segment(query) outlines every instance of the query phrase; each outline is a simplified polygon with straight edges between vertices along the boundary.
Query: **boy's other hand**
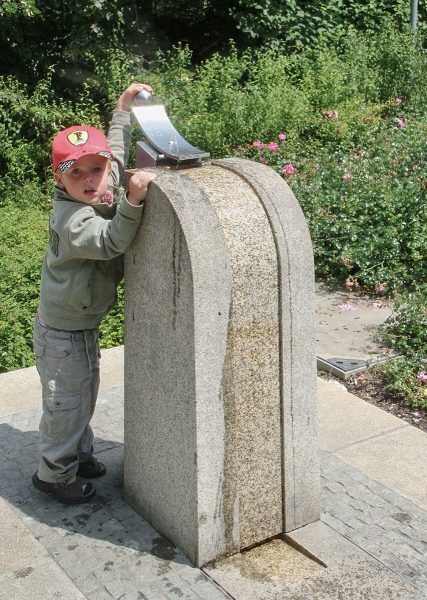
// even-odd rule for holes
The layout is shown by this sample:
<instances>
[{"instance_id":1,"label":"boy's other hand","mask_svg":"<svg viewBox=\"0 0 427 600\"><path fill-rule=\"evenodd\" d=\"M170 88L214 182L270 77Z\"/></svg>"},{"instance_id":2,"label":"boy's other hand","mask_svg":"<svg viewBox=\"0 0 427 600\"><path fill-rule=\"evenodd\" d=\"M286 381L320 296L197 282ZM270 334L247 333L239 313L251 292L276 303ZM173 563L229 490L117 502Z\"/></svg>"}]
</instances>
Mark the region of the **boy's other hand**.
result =
<instances>
[{"instance_id":1,"label":"boy's other hand","mask_svg":"<svg viewBox=\"0 0 427 600\"><path fill-rule=\"evenodd\" d=\"M135 206L139 206L143 201L147 194L149 184L156 178L156 174L142 171L136 171L132 176L129 181L127 199L129 203Z\"/></svg>"},{"instance_id":2,"label":"boy's other hand","mask_svg":"<svg viewBox=\"0 0 427 600\"><path fill-rule=\"evenodd\" d=\"M154 90L150 85L138 82L134 82L126 89L118 99L116 105L116 110L120 110L129 112L131 107L132 102L135 96L142 91L147 91L154 95Z\"/></svg>"}]
</instances>

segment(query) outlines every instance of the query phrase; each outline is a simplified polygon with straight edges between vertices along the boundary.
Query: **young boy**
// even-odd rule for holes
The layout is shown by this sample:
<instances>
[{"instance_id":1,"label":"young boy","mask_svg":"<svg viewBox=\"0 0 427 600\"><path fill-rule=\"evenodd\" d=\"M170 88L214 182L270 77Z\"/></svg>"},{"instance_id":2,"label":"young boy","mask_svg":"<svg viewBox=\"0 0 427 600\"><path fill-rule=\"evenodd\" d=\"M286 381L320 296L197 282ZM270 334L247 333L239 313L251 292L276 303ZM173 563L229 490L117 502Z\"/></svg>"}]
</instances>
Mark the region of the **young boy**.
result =
<instances>
[{"instance_id":1,"label":"young boy","mask_svg":"<svg viewBox=\"0 0 427 600\"><path fill-rule=\"evenodd\" d=\"M63 503L76 504L87 502L95 496L95 487L84 479L105 475L106 467L93 456L93 433L89 424L95 408L99 384L99 361L98 324L115 303L117 286L123 275L123 253L134 238L141 219L143 201L149 184L156 175L140 172L135 173L130 180L126 196L119 190L128 156L130 137L130 107L135 95L144 90L153 93L152 87L135 82L127 88L117 101L107 139L102 132L92 127L74 126L57 134L53 141L53 165L56 185L49 231L49 244L42 270L39 306L35 322L33 345L42 386L43 412L40 424L40 463L31 481L38 490L52 495Z\"/></svg>"}]
</instances>

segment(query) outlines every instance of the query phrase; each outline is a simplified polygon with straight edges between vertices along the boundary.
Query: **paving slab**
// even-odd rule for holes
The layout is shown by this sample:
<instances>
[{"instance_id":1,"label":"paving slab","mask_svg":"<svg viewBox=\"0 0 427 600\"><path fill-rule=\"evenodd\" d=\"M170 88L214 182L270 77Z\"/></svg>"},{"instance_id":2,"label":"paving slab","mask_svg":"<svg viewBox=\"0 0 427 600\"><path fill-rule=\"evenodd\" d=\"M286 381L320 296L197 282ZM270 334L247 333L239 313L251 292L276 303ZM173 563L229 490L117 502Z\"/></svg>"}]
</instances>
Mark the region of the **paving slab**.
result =
<instances>
[{"instance_id":1,"label":"paving slab","mask_svg":"<svg viewBox=\"0 0 427 600\"><path fill-rule=\"evenodd\" d=\"M0 450L3 460L0 466L0 494L6 503L40 545L40 558L35 557L36 566L27 561L22 567L34 569L29 573L35 578L39 562L56 587L55 570L63 574L71 587L53 588L57 596L51 596L44 588L44 579L34 584L42 593L34 598L54 598L101 600L111 599L130 600L169 600L176 597L192 600L222 600L228 597L208 577L190 563L179 548L174 546L124 503L123 498L123 386L101 391L94 421L95 437L95 451L107 465L107 475L96 482L97 498L86 505L66 506L35 490L31 484L31 476L37 465L39 408L0 417ZM0 581L7 593L5 600L26 598L31 592L31 581L16 583L9 569Z\"/></svg>"},{"instance_id":2,"label":"paving slab","mask_svg":"<svg viewBox=\"0 0 427 600\"><path fill-rule=\"evenodd\" d=\"M411 500L427 511L427 433L411 426L400 428L366 440L357 442L351 446L338 450L334 454L355 468L369 475L377 481L401 494L405 498Z\"/></svg>"},{"instance_id":3,"label":"paving slab","mask_svg":"<svg viewBox=\"0 0 427 600\"><path fill-rule=\"evenodd\" d=\"M406 499L395 491L385 486L338 458L327 452L322 452L322 521L352 543L403 579L418 589L418 597L422 598L427 589L427 512L413 502Z\"/></svg>"},{"instance_id":4,"label":"paving slab","mask_svg":"<svg viewBox=\"0 0 427 600\"><path fill-rule=\"evenodd\" d=\"M40 409L32 409L0 418L0 450L4 458L0 471L0 479L4 485L0 492L16 515L41 546L41 555L33 561L51 560L64 573L83 596L89 600L141 598L159 600L177 597L206 600L258 598L280 600L335 599L368 600L421 600L427 587L427 512L414 502L328 451L322 451L322 530L315 529L309 537L305 528L292 533L293 541L326 564L327 568L283 544L275 544L237 556L229 563L211 566L204 572L194 567L182 553L123 502L123 386L117 386L101 392L93 423L96 431L95 449L109 468L106 477L96 482L99 494L95 502L84 506L64 507L32 489L29 479L37 461L37 431ZM347 396L330 382L322 382L319 388L319 405L332 392ZM25 581L18 590L9 569L4 578L12 599L16 589L25 596ZM331 436L330 422L335 420L334 405L329 403L330 412L321 413L320 430L327 424ZM335 425L351 431L352 419L343 419ZM366 431L362 426L359 438L363 454ZM359 412L371 406L356 399ZM387 430L375 439L381 439L391 433ZM25 560L22 568L33 566ZM372 420L380 416L374 411Z\"/></svg>"},{"instance_id":5,"label":"paving slab","mask_svg":"<svg viewBox=\"0 0 427 600\"><path fill-rule=\"evenodd\" d=\"M30 595L33 600L39 600L64 598L71 600L84 600L84 596L52 558L44 547L34 536L11 507L8 502L0 497L0 597L9 600L22 600Z\"/></svg>"},{"instance_id":6,"label":"paving slab","mask_svg":"<svg viewBox=\"0 0 427 600\"><path fill-rule=\"evenodd\" d=\"M0 537L1 541L0 550L0 575L3 575L10 571L14 571L25 570L31 562L38 558L44 558L48 557L48 553L40 543L35 538L4 499L0 497Z\"/></svg>"},{"instance_id":7,"label":"paving slab","mask_svg":"<svg viewBox=\"0 0 427 600\"><path fill-rule=\"evenodd\" d=\"M340 377L345 378L350 374L364 369L369 365L384 361L388 356L388 351L382 342L378 340L376 334L379 326L383 324L392 313L393 304L382 299L375 299L343 289L332 288L321 282L316 282L316 289L315 303L316 311L316 351L318 359L318 369L329 371ZM334 363L332 359L343 359L345 363ZM347 368L351 370L348 372L342 370ZM344 365L349 358L347 367Z\"/></svg>"},{"instance_id":8,"label":"paving slab","mask_svg":"<svg viewBox=\"0 0 427 600\"><path fill-rule=\"evenodd\" d=\"M319 431L319 442L322 449L334 452L355 443L363 441L390 431L413 427L401 419L349 393L331 382L318 377L317 380L318 400L317 404L320 424Z\"/></svg>"},{"instance_id":9,"label":"paving slab","mask_svg":"<svg viewBox=\"0 0 427 600\"><path fill-rule=\"evenodd\" d=\"M73 600L85 600L85 597L71 581L59 566L50 558L41 558L28 563L27 567L0 575L0 581L1 597L5 600L22 600L25 598L31 598L31 600L56 600L60 599Z\"/></svg>"},{"instance_id":10,"label":"paving slab","mask_svg":"<svg viewBox=\"0 0 427 600\"><path fill-rule=\"evenodd\" d=\"M270 543L242 554L221 560L212 565L205 567L204 571L236 600L253 600L257 598L264 600L380 600L388 599L399 600L422 600L417 589L323 523L319 522L296 531L286 537L300 547L312 552L326 560L327 568L301 554L294 559L289 545L282 542Z\"/></svg>"}]
</instances>

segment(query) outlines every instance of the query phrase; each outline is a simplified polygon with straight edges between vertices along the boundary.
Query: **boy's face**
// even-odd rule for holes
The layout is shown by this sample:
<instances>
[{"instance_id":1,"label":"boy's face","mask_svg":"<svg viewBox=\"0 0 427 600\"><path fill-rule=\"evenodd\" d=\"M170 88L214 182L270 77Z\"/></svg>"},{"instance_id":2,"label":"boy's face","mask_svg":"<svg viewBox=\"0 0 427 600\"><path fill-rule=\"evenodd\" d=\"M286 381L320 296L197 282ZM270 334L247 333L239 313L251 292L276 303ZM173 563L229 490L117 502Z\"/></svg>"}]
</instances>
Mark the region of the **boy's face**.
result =
<instances>
[{"instance_id":1,"label":"boy's face","mask_svg":"<svg viewBox=\"0 0 427 600\"><path fill-rule=\"evenodd\" d=\"M55 179L57 183L63 186L68 194L73 197L76 201L87 204L98 204L107 191L108 184L108 180L110 173L110 162L107 158L97 155L89 155L81 158L72 165L69 170L63 173L59 172L55 172Z\"/></svg>"}]
</instances>

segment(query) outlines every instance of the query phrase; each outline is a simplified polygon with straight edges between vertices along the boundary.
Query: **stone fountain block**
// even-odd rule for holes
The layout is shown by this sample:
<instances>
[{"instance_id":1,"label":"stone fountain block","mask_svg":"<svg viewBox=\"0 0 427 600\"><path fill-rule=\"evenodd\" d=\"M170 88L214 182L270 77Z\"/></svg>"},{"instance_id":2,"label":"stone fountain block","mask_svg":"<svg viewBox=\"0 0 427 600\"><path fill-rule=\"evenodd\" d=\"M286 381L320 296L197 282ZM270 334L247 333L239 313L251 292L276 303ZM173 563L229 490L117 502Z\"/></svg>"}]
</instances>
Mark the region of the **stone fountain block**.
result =
<instances>
[{"instance_id":1,"label":"stone fountain block","mask_svg":"<svg viewBox=\"0 0 427 600\"><path fill-rule=\"evenodd\" d=\"M155 169L158 174L147 199L141 228L125 257L126 298L125 319L125 500L158 530L179 546L198 567L227 553L233 553L283 532L288 532L319 519L319 465L315 401L316 369L314 343L314 280L313 255L306 221L292 192L280 176L268 167L241 159L224 159L199 168L177 171Z\"/></svg>"}]
</instances>

